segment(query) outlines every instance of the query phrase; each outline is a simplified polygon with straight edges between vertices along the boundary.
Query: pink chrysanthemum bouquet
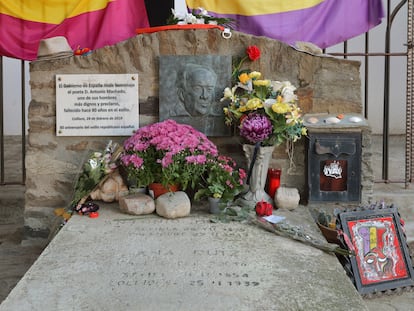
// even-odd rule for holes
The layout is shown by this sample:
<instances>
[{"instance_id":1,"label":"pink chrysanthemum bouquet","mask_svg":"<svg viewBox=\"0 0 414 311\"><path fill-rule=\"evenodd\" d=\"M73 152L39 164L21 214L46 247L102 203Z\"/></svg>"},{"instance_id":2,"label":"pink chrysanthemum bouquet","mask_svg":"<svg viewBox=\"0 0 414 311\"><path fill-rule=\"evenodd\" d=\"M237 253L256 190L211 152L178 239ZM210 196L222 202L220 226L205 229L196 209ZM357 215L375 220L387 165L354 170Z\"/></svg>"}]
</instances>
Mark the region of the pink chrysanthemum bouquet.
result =
<instances>
[{"instance_id":1,"label":"pink chrysanthemum bouquet","mask_svg":"<svg viewBox=\"0 0 414 311\"><path fill-rule=\"evenodd\" d=\"M215 157L218 155L217 147L207 137L207 136L188 125L178 123L173 120L165 120L165 121L145 126L137 130L135 134L129 138L124 143L124 152L121 158L121 162L128 174L129 179L135 181L136 187L144 187L154 182L158 182L166 186L173 184L180 184L182 190L186 190L189 186L194 188L206 169L207 159Z\"/></svg>"}]
</instances>

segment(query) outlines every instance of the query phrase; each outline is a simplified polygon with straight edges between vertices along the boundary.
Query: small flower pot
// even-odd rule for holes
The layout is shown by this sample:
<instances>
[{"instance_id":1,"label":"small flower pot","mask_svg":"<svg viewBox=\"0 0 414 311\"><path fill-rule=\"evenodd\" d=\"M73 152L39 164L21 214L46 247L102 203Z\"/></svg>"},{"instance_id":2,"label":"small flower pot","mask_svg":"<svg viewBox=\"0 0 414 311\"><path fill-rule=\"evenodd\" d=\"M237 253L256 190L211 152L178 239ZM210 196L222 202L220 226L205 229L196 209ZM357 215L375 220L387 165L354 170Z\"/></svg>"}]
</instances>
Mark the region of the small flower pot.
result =
<instances>
[{"instance_id":1,"label":"small flower pot","mask_svg":"<svg viewBox=\"0 0 414 311\"><path fill-rule=\"evenodd\" d=\"M151 183L148 187L148 188L154 199L158 198L159 196L168 192L175 192L179 190L179 185L177 184L167 186L169 187L165 187L160 183Z\"/></svg>"},{"instance_id":2,"label":"small flower pot","mask_svg":"<svg viewBox=\"0 0 414 311\"><path fill-rule=\"evenodd\" d=\"M220 202L220 198L208 197L209 207L209 212L212 214L219 214L220 212L221 211L219 206Z\"/></svg>"},{"instance_id":3,"label":"small flower pot","mask_svg":"<svg viewBox=\"0 0 414 311\"><path fill-rule=\"evenodd\" d=\"M319 228L326 240L330 243L334 243L340 245L340 242L338 238L338 234L337 230L327 227L317 222L317 224Z\"/></svg>"}]
</instances>

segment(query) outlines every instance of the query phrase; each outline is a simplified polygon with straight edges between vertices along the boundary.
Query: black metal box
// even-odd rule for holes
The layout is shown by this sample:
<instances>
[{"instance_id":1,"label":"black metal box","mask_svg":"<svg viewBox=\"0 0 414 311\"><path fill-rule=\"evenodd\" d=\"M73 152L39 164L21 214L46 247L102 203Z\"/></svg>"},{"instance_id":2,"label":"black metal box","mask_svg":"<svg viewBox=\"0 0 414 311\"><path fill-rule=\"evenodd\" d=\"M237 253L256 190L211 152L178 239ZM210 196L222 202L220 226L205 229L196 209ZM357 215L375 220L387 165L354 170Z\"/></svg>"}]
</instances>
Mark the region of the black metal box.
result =
<instances>
[{"instance_id":1,"label":"black metal box","mask_svg":"<svg viewBox=\"0 0 414 311\"><path fill-rule=\"evenodd\" d=\"M308 179L309 201L340 202L360 202L361 198L361 132L323 133L314 133L310 132L309 136L307 173Z\"/></svg>"}]
</instances>

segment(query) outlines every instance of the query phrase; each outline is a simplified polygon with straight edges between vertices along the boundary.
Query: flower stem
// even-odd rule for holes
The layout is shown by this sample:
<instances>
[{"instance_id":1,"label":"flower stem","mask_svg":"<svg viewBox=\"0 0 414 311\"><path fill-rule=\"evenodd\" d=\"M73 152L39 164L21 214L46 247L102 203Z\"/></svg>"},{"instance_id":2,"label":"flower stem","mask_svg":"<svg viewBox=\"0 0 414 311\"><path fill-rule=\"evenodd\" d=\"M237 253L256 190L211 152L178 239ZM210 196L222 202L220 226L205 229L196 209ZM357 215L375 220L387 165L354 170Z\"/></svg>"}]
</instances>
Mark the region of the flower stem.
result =
<instances>
[{"instance_id":1,"label":"flower stem","mask_svg":"<svg viewBox=\"0 0 414 311\"><path fill-rule=\"evenodd\" d=\"M238 81L238 78L240 70L241 67L244 62L248 57L249 56L244 56L239 62L237 66L234 66L234 69L232 73L232 78L234 81Z\"/></svg>"}]
</instances>

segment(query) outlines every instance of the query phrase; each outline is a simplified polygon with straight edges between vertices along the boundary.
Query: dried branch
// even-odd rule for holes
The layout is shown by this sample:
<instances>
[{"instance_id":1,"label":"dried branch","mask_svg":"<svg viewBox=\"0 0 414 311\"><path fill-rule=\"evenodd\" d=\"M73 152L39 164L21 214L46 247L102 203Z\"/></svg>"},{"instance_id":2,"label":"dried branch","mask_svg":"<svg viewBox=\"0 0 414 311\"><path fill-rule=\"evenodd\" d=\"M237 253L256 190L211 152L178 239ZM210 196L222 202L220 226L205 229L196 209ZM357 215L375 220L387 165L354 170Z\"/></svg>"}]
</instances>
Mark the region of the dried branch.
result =
<instances>
[{"instance_id":1,"label":"dried branch","mask_svg":"<svg viewBox=\"0 0 414 311\"><path fill-rule=\"evenodd\" d=\"M268 231L280 236L289 238L303 243L314 247L328 253L333 253L347 256L354 255L350 250L344 249L339 246L335 244L323 241L315 238L304 232L299 227L291 226L285 223L272 224L264 220L264 219L252 217L249 219L250 223L254 224Z\"/></svg>"}]
</instances>

